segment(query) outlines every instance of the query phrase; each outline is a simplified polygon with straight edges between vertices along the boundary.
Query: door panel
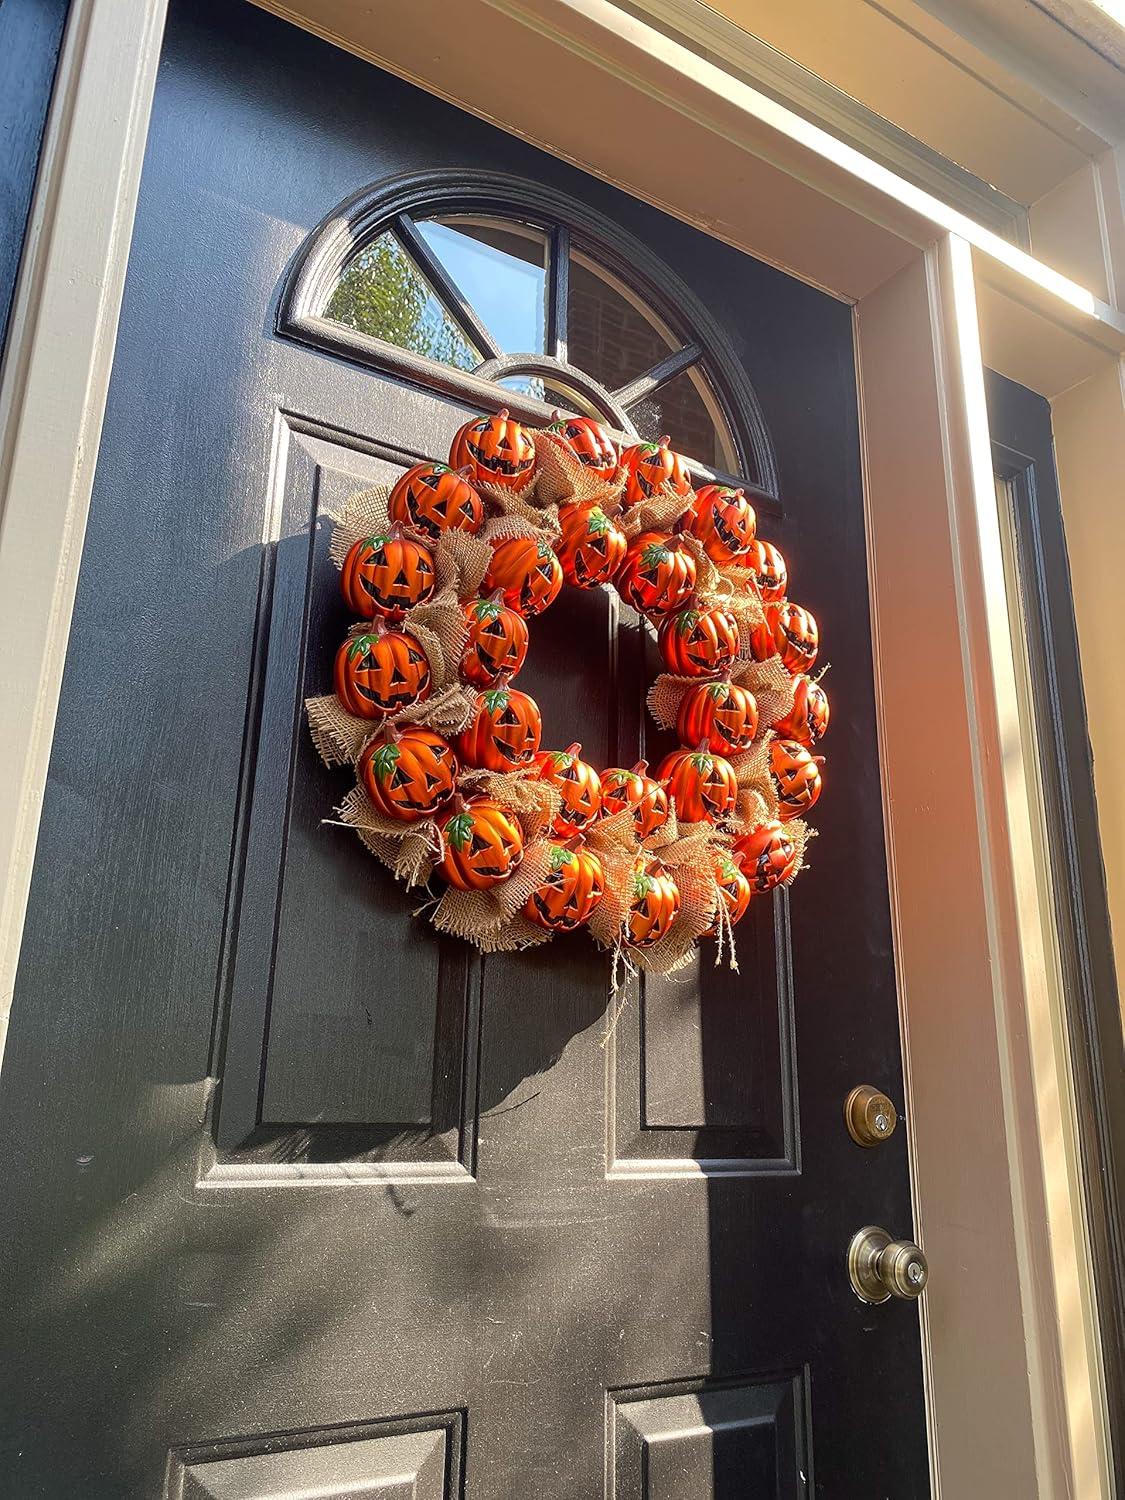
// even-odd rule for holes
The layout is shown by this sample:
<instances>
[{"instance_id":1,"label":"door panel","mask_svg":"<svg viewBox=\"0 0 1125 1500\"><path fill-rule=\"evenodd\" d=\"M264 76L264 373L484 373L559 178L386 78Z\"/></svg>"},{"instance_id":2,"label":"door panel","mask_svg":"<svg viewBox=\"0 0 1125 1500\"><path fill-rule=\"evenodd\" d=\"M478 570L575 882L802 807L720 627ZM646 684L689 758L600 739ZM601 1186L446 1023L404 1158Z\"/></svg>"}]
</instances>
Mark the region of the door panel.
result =
<instances>
[{"instance_id":1,"label":"door panel","mask_svg":"<svg viewBox=\"0 0 1125 1500\"><path fill-rule=\"evenodd\" d=\"M858 1303L843 1268L849 1235L863 1222L910 1234L905 1132L865 1153L844 1132L841 1103L857 1081L902 1093L873 708L851 310L248 6L173 6L162 61L0 1099L8 1142L6 1249L14 1296L3 1370L8 1472L21 1498L396 1493L498 1500L644 1494L666 1499L927 1494L917 1312ZM302 700L326 689L346 621L327 551L331 517L348 495L446 447L473 407L414 375L369 368L274 332L285 277L324 215L367 184L429 168L550 184L618 239L632 232L702 299L754 384L782 483L762 529L782 546L830 644L834 713L820 835L793 895L756 901L739 931L739 972L714 967L710 945L684 974L612 993L608 963L582 934L486 961L412 914L425 897L403 891L331 816L350 782L313 755ZM602 767L663 753L643 705L658 659L649 633L604 591L567 591L539 622L522 683L542 704L546 746L578 740Z\"/></svg>"}]
</instances>

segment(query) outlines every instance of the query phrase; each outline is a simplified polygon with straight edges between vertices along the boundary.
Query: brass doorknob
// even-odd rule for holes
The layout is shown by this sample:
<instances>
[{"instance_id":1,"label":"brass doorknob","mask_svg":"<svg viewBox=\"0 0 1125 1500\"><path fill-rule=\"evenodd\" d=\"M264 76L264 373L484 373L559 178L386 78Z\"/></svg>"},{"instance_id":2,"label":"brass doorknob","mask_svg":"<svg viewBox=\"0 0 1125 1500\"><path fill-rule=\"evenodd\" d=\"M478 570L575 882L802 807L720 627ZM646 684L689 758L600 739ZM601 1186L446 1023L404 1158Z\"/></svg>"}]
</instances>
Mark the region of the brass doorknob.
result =
<instances>
[{"instance_id":1,"label":"brass doorknob","mask_svg":"<svg viewBox=\"0 0 1125 1500\"><path fill-rule=\"evenodd\" d=\"M871 1147L889 1138L894 1132L897 1122L897 1115L894 1105L887 1095L867 1083L852 1089L845 1102L844 1113L847 1128L853 1139L862 1146Z\"/></svg>"},{"instance_id":2,"label":"brass doorknob","mask_svg":"<svg viewBox=\"0 0 1125 1500\"><path fill-rule=\"evenodd\" d=\"M848 1269L853 1288L860 1300L872 1304L880 1304L892 1297L915 1299L920 1296L928 1281L928 1263L922 1250L910 1241L893 1241L887 1231L877 1226L865 1226L854 1235L848 1250Z\"/></svg>"}]
</instances>

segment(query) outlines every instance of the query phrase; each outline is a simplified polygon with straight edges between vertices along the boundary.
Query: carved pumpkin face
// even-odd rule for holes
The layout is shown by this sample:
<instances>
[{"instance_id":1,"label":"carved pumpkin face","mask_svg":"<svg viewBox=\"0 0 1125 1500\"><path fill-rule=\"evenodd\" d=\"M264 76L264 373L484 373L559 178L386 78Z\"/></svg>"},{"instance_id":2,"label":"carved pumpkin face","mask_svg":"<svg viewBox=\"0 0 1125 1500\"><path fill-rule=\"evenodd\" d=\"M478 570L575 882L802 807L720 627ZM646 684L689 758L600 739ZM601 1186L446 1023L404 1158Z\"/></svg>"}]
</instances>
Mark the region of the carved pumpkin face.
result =
<instances>
[{"instance_id":1,"label":"carved pumpkin face","mask_svg":"<svg viewBox=\"0 0 1125 1500\"><path fill-rule=\"evenodd\" d=\"M806 814L818 799L822 788L820 768L824 757L813 757L807 749L795 740L775 739L770 743L770 775L778 800L778 817L781 822Z\"/></svg>"},{"instance_id":2,"label":"carved pumpkin face","mask_svg":"<svg viewBox=\"0 0 1125 1500\"><path fill-rule=\"evenodd\" d=\"M756 513L743 491L718 484L707 484L698 489L685 528L701 542L708 556L719 565L734 561L747 552L756 535Z\"/></svg>"},{"instance_id":3,"label":"carved pumpkin face","mask_svg":"<svg viewBox=\"0 0 1125 1500\"><path fill-rule=\"evenodd\" d=\"M434 815L454 795L459 765L452 747L439 735L427 729L411 725L372 740L363 752L358 767L361 780L376 810L385 816L405 822L413 822Z\"/></svg>"},{"instance_id":4,"label":"carved pumpkin face","mask_svg":"<svg viewBox=\"0 0 1125 1500\"><path fill-rule=\"evenodd\" d=\"M730 667L739 653L739 628L734 615L721 608L701 609L695 606L690 607L665 617L660 626L658 639L665 666L674 674L692 677L712 676Z\"/></svg>"},{"instance_id":5,"label":"carved pumpkin face","mask_svg":"<svg viewBox=\"0 0 1125 1500\"><path fill-rule=\"evenodd\" d=\"M429 662L419 641L408 632L388 629L380 618L371 631L345 640L337 652L334 671L335 692L346 711L361 718L374 719L386 718L428 698L431 692L431 674Z\"/></svg>"},{"instance_id":6,"label":"carved pumpkin face","mask_svg":"<svg viewBox=\"0 0 1125 1500\"><path fill-rule=\"evenodd\" d=\"M535 700L523 692L505 686L483 692L479 697L477 712L472 725L459 737L460 754L470 766L501 772L528 765L539 750L541 731L540 712Z\"/></svg>"},{"instance_id":7,"label":"carved pumpkin face","mask_svg":"<svg viewBox=\"0 0 1125 1500\"><path fill-rule=\"evenodd\" d=\"M529 644L528 628L522 617L503 603L502 593L498 590L493 596L472 601L463 608L469 635L460 662L460 674L464 680L480 687L494 687L502 676L514 676L524 664Z\"/></svg>"},{"instance_id":8,"label":"carved pumpkin face","mask_svg":"<svg viewBox=\"0 0 1125 1500\"><path fill-rule=\"evenodd\" d=\"M774 545L756 538L750 545L741 560L741 565L749 569L753 574L763 601L780 601L784 596L788 581L787 567L783 556Z\"/></svg>"},{"instance_id":9,"label":"carved pumpkin face","mask_svg":"<svg viewBox=\"0 0 1125 1500\"><path fill-rule=\"evenodd\" d=\"M828 727L830 712L828 696L820 685L805 674L799 674L794 679L794 696L793 707L788 715L774 726L776 734L809 746L815 745L821 738Z\"/></svg>"},{"instance_id":10,"label":"carved pumpkin face","mask_svg":"<svg viewBox=\"0 0 1125 1500\"><path fill-rule=\"evenodd\" d=\"M564 751L541 752L536 758L539 778L552 785L559 791L562 801L560 812L553 825L553 833L564 838L583 832L599 815L602 803L601 779L594 767L580 758L581 745L575 742Z\"/></svg>"},{"instance_id":11,"label":"carved pumpkin face","mask_svg":"<svg viewBox=\"0 0 1125 1500\"><path fill-rule=\"evenodd\" d=\"M543 881L529 898L524 908L524 914L538 925L552 931L572 931L586 922L604 895L604 873L600 862L594 853L582 847L572 848L553 843L549 847L550 868Z\"/></svg>"},{"instance_id":12,"label":"carved pumpkin face","mask_svg":"<svg viewBox=\"0 0 1125 1500\"><path fill-rule=\"evenodd\" d=\"M819 635L817 623L811 612L792 602L785 602L767 609L767 616L771 622L776 648L786 669L792 673L807 672L814 664L818 653Z\"/></svg>"},{"instance_id":13,"label":"carved pumpkin face","mask_svg":"<svg viewBox=\"0 0 1125 1500\"><path fill-rule=\"evenodd\" d=\"M729 816L735 805L737 784L735 772L727 760L703 747L694 751L682 750L670 753L661 764L657 773L676 808L678 818L687 823L719 821Z\"/></svg>"},{"instance_id":14,"label":"carved pumpkin face","mask_svg":"<svg viewBox=\"0 0 1125 1500\"><path fill-rule=\"evenodd\" d=\"M684 460L669 448L670 438L662 437L658 443L641 442L625 449L621 454L620 465L626 481L621 503L628 507L649 501L666 486L675 494L685 497L691 495L691 486Z\"/></svg>"},{"instance_id":15,"label":"carved pumpkin face","mask_svg":"<svg viewBox=\"0 0 1125 1500\"><path fill-rule=\"evenodd\" d=\"M508 488L520 488L530 479L535 459L533 440L518 422L510 418L506 408L495 415L468 422L456 434L451 448L449 463L455 469L469 468L477 481Z\"/></svg>"},{"instance_id":16,"label":"carved pumpkin face","mask_svg":"<svg viewBox=\"0 0 1125 1500\"><path fill-rule=\"evenodd\" d=\"M580 503L561 506L559 516L562 533L557 549L565 577L570 584L580 587L589 588L608 581L618 570L626 554L627 542L624 533L609 519L598 505Z\"/></svg>"},{"instance_id":17,"label":"carved pumpkin face","mask_svg":"<svg viewBox=\"0 0 1125 1500\"><path fill-rule=\"evenodd\" d=\"M561 437L580 462L596 477L607 482L613 479L618 466L618 450L601 425L593 419L585 417L558 418L549 425L546 430Z\"/></svg>"},{"instance_id":18,"label":"carved pumpkin face","mask_svg":"<svg viewBox=\"0 0 1125 1500\"><path fill-rule=\"evenodd\" d=\"M727 757L747 750L757 735L759 720L757 704L752 691L726 680L716 682L704 682L693 685L682 698L677 718L677 733L682 745L705 745L708 749Z\"/></svg>"},{"instance_id":19,"label":"carved pumpkin face","mask_svg":"<svg viewBox=\"0 0 1125 1500\"><path fill-rule=\"evenodd\" d=\"M780 822L769 820L735 841L732 853L756 893L764 893L792 879L797 869L797 848L791 836Z\"/></svg>"},{"instance_id":20,"label":"carved pumpkin face","mask_svg":"<svg viewBox=\"0 0 1125 1500\"><path fill-rule=\"evenodd\" d=\"M678 547L675 538L666 533L650 531L641 533L631 541L615 582L618 593L641 614L661 615L674 611L686 603L695 590L697 571L695 558Z\"/></svg>"},{"instance_id":21,"label":"carved pumpkin face","mask_svg":"<svg viewBox=\"0 0 1125 1500\"><path fill-rule=\"evenodd\" d=\"M638 838L644 839L667 824L670 809L667 793L660 783L647 775L647 762L641 760L632 769L612 768L601 773L603 816L610 816L631 806Z\"/></svg>"},{"instance_id":22,"label":"carved pumpkin face","mask_svg":"<svg viewBox=\"0 0 1125 1500\"><path fill-rule=\"evenodd\" d=\"M351 612L364 618L380 616L393 620L400 620L408 609L428 599L434 592L436 581L433 555L424 545L402 534L401 528L396 523L386 534L360 540L353 544L345 559L341 574L341 586L345 600Z\"/></svg>"},{"instance_id":23,"label":"carved pumpkin face","mask_svg":"<svg viewBox=\"0 0 1125 1500\"><path fill-rule=\"evenodd\" d=\"M502 590L505 604L525 617L532 617L541 613L554 601L562 587L564 574L559 559L546 541L524 536L514 536L494 544L492 558L484 582L484 588L489 591Z\"/></svg>"},{"instance_id":24,"label":"carved pumpkin face","mask_svg":"<svg viewBox=\"0 0 1125 1500\"><path fill-rule=\"evenodd\" d=\"M388 499L389 518L434 540L450 530L479 531L484 519L483 505L479 495L465 479L447 466L439 463L423 463L410 468L393 486Z\"/></svg>"},{"instance_id":25,"label":"carved pumpkin face","mask_svg":"<svg viewBox=\"0 0 1125 1500\"><path fill-rule=\"evenodd\" d=\"M652 947L667 934L679 912L681 901L679 890L673 877L658 860L641 857L634 868L632 894L625 921L625 934L627 942L638 948Z\"/></svg>"},{"instance_id":26,"label":"carved pumpkin face","mask_svg":"<svg viewBox=\"0 0 1125 1500\"><path fill-rule=\"evenodd\" d=\"M519 824L508 810L489 798L477 797L445 815L439 825L444 853L438 868L449 884L460 890L483 890L495 885L510 876L523 854L523 837Z\"/></svg>"},{"instance_id":27,"label":"carved pumpkin face","mask_svg":"<svg viewBox=\"0 0 1125 1500\"><path fill-rule=\"evenodd\" d=\"M723 851L714 855L713 864L719 897L725 906L728 920L732 927L740 921L748 908L752 893L750 881L730 854ZM717 913L715 919L703 936L714 936L719 927L719 919Z\"/></svg>"}]
</instances>

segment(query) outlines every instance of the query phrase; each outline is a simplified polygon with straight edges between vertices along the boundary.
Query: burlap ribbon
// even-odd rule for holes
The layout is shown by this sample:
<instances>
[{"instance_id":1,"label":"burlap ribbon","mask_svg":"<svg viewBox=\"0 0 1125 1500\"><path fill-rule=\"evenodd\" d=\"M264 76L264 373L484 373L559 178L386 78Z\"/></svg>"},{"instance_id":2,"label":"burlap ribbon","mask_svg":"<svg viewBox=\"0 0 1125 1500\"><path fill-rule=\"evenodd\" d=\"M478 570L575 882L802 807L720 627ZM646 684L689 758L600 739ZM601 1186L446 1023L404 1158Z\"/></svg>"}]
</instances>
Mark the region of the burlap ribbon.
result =
<instances>
[{"instance_id":1,"label":"burlap ribbon","mask_svg":"<svg viewBox=\"0 0 1125 1500\"><path fill-rule=\"evenodd\" d=\"M625 481L616 478L608 482L596 475L579 460L565 440L557 434L538 432L534 435L537 465L537 483L536 498L541 505L558 507L567 503L595 503L610 515L618 509Z\"/></svg>"},{"instance_id":2,"label":"burlap ribbon","mask_svg":"<svg viewBox=\"0 0 1125 1500\"><path fill-rule=\"evenodd\" d=\"M602 900L591 915L588 926L592 936L601 946L612 950L619 941L632 897L634 867L640 848L632 808L625 808L617 813L601 818L586 833L586 844L597 855L603 870L605 886Z\"/></svg>"},{"instance_id":3,"label":"burlap ribbon","mask_svg":"<svg viewBox=\"0 0 1125 1500\"><path fill-rule=\"evenodd\" d=\"M686 497L678 494L666 483L656 491L653 496L626 509L616 517L617 523L631 541L639 533L649 530L670 531L691 506L695 496L690 492Z\"/></svg>"}]
</instances>

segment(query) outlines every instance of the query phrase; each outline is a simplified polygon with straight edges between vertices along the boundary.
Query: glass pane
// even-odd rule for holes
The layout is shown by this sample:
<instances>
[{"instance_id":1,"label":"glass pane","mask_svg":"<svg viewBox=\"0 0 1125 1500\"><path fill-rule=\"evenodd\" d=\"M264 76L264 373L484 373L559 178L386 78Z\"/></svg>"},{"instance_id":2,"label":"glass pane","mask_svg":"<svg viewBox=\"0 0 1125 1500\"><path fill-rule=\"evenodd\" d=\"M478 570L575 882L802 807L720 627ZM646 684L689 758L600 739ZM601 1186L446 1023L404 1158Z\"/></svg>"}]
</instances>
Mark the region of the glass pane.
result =
<instances>
[{"instance_id":1,"label":"glass pane","mask_svg":"<svg viewBox=\"0 0 1125 1500\"><path fill-rule=\"evenodd\" d=\"M570 259L567 361L599 381L612 393L682 346L669 329L610 273L576 252Z\"/></svg>"},{"instance_id":2,"label":"glass pane","mask_svg":"<svg viewBox=\"0 0 1125 1500\"><path fill-rule=\"evenodd\" d=\"M471 371L483 361L442 306L422 274L393 235L387 231L359 251L346 265L324 312L326 318L434 360Z\"/></svg>"},{"instance_id":3,"label":"glass pane","mask_svg":"<svg viewBox=\"0 0 1125 1500\"><path fill-rule=\"evenodd\" d=\"M537 375L514 374L499 379L497 383L506 388L551 404L563 411L593 416L604 423L607 417L591 403L588 398L561 382L553 381Z\"/></svg>"},{"instance_id":4,"label":"glass pane","mask_svg":"<svg viewBox=\"0 0 1125 1500\"><path fill-rule=\"evenodd\" d=\"M739 468L734 446L718 402L702 371L697 367L692 367L660 386L629 409L629 414L642 438L654 441L668 433L675 449L710 466L733 473Z\"/></svg>"},{"instance_id":5,"label":"glass pane","mask_svg":"<svg viewBox=\"0 0 1125 1500\"><path fill-rule=\"evenodd\" d=\"M456 216L448 219L420 222L416 227L503 353L544 353L546 332L546 288L547 240L542 231L518 223Z\"/></svg>"}]
</instances>

